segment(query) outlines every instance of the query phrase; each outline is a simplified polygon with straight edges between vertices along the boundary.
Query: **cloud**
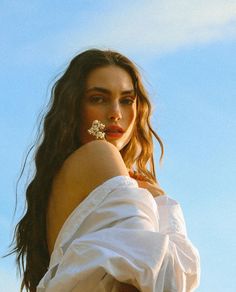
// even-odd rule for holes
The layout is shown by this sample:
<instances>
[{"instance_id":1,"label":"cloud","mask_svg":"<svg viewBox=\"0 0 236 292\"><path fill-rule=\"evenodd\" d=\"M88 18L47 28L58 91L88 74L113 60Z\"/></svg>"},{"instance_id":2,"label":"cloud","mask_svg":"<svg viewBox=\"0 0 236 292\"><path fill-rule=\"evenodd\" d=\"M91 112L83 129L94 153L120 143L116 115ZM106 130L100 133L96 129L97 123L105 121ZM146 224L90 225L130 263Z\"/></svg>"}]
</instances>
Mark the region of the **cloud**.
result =
<instances>
[{"instance_id":1,"label":"cloud","mask_svg":"<svg viewBox=\"0 0 236 292\"><path fill-rule=\"evenodd\" d=\"M18 49L18 61L23 58L24 62L40 61L45 58L52 63L64 61L66 56L70 57L78 51L91 47L110 48L115 49L134 54L142 54L146 55L153 54L159 55L174 51L183 47L227 39L234 39L236 36L236 0L190 0L162 0L158 1L151 0L147 1L131 1L121 2L113 1L105 11L104 13L90 7L85 7L75 10L69 21L64 25L62 20L57 29L51 33L45 32L39 32L37 41L29 42ZM104 5L104 10L107 4L102 1L100 5Z\"/></svg>"},{"instance_id":2,"label":"cloud","mask_svg":"<svg viewBox=\"0 0 236 292\"><path fill-rule=\"evenodd\" d=\"M159 53L164 53L170 50L174 50L185 45L213 41L223 39L229 37L236 37L236 26L234 26L236 18L236 1L214 1L210 0L206 1L172 0L166 0L164 1L138 1L137 4L132 6L127 9L123 8L123 11L116 10L108 19L107 27L103 28L98 26L91 36L88 38L87 43L93 43L112 44L129 48L130 50L151 51Z\"/></svg>"},{"instance_id":3,"label":"cloud","mask_svg":"<svg viewBox=\"0 0 236 292\"><path fill-rule=\"evenodd\" d=\"M112 45L124 48L130 51L150 52L160 54L175 50L183 46L200 43L210 42L227 38L236 37L236 1L218 1L210 0L206 1L198 0L166 0L162 1L138 1L130 7L116 10L106 20L106 26L104 23L98 24L92 34L88 35L85 43L93 44L100 43L106 46Z\"/></svg>"}]
</instances>

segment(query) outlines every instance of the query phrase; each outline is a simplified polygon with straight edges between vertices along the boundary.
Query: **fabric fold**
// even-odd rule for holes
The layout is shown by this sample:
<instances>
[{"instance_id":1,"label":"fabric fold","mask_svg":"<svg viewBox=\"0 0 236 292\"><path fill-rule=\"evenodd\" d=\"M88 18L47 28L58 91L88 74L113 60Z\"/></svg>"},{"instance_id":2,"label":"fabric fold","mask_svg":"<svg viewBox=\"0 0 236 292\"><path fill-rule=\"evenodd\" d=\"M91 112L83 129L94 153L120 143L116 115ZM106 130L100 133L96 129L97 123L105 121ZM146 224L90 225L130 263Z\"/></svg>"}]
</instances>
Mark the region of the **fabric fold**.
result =
<instances>
[{"instance_id":1,"label":"fabric fold","mask_svg":"<svg viewBox=\"0 0 236 292\"><path fill-rule=\"evenodd\" d=\"M51 258L49 268L37 287L37 292L71 291L82 292L90 291L105 292L111 291L115 292L122 291L122 283L140 291L149 292L176 291L180 292L193 291L197 286L199 282L200 265L198 252L187 236L186 228L182 211L178 203L167 196L158 197L154 199L150 192L143 188L139 188L136 181L126 176L119 176L108 180L91 192L85 200L73 211L64 224L58 236Z\"/></svg>"}]
</instances>

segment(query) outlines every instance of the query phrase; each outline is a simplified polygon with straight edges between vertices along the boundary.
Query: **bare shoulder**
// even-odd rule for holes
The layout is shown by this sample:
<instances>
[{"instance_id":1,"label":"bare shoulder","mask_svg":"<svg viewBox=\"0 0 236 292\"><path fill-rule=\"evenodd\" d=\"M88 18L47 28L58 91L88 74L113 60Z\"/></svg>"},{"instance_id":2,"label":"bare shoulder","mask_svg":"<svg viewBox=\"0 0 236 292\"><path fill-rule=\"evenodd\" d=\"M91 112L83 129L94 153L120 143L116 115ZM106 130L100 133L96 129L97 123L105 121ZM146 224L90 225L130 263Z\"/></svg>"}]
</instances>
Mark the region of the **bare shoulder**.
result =
<instances>
[{"instance_id":1,"label":"bare shoulder","mask_svg":"<svg viewBox=\"0 0 236 292\"><path fill-rule=\"evenodd\" d=\"M93 141L84 145L71 154L66 160L58 173L54 178L48 204L47 219L47 233L49 252L52 251L58 233L66 219L75 208L98 186L108 179L120 175L129 175L120 153L114 145L106 141Z\"/></svg>"},{"instance_id":2,"label":"bare shoulder","mask_svg":"<svg viewBox=\"0 0 236 292\"><path fill-rule=\"evenodd\" d=\"M97 162L98 161L108 152L108 153L112 153L119 156L119 152L115 146L108 142L103 140L96 140L85 144L72 153L66 160L64 164L64 168L68 169L68 167L75 166L85 161L89 163L90 161L92 162L95 158Z\"/></svg>"},{"instance_id":3,"label":"bare shoulder","mask_svg":"<svg viewBox=\"0 0 236 292\"><path fill-rule=\"evenodd\" d=\"M84 189L84 183L87 184L88 183L87 179L89 178L89 184L92 184L94 188L105 180L115 175L124 174L128 175L127 170L124 163L120 153L115 146L110 143L106 141L97 140L88 143L84 145L78 149L68 157L63 166L61 171L66 175L71 182L78 182L78 178Z\"/></svg>"},{"instance_id":4,"label":"bare shoulder","mask_svg":"<svg viewBox=\"0 0 236 292\"><path fill-rule=\"evenodd\" d=\"M67 193L67 198L70 199L71 204L77 205L95 188L106 180L114 176L121 175L129 175L120 153L114 145L106 141L93 141L84 145L78 149L67 158L58 174L54 179L53 185L53 189L62 190Z\"/></svg>"}]
</instances>

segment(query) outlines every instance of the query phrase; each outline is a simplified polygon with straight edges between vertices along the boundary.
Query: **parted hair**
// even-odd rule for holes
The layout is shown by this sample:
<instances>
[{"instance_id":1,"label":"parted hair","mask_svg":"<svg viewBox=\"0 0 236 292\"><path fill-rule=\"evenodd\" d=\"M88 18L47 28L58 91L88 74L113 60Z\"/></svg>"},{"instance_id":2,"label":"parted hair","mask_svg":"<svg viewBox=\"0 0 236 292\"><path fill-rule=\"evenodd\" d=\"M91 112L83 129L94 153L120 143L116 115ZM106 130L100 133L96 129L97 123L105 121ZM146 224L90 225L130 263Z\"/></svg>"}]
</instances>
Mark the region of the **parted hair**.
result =
<instances>
[{"instance_id":1,"label":"parted hair","mask_svg":"<svg viewBox=\"0 0 236 292\"><path fill-rule=\"evenodd\" d=\"M26 189L26 209L23 216L16 226L12 243L13 248L11 253L16 253L16 260L22 279L21 292L24 288L28 291L35 291L40 280L46 272L49 264L50 257L47 246L46 215L48 200L51 190L53 180L55 176L68 156L81 146L80 143L78 119L80 107L80 103L84 95L86 79L91 71L97 68L112 65L118 66L127 71L131 76L137 97L137 114L135 128L132 136L129 142L120 152L126 166L129 169L133 168L140 174L144 175L149 181L157 184L159 188L159 193L164 195L164 192L159 186L155 172L153 152L153 136L158 140L161 150L160 162L162 161L164 153L164 147L161 139L152 128L150 122L152 107L147 93L143 85L137 66L126 57L117 52L110 50L89 49L75 56L72 60L62 76L58 79L52 87L48 110L45 114L40 132L34 146L34 159L35 173L28 185Z\"/></svg>"}]
</instances>

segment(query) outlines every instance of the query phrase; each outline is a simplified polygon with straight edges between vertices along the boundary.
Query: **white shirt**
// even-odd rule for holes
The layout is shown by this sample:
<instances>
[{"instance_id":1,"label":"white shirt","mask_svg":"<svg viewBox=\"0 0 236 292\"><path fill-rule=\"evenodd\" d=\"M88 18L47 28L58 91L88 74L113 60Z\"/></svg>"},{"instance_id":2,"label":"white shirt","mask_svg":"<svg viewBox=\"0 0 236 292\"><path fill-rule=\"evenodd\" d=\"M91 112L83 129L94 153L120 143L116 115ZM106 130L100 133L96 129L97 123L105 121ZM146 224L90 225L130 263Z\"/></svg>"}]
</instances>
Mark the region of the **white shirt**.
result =
<instances>
[{"instance_id":1,"label":"white shirt","mask_svg":"<svg viewBox=\"0 0 236 292\"><path fill-rule=\"evenodd\" d=\"M65 292L69 291L78 292L99 292L138 291L134 288L128 291L128 286L122 283L129 284L144 292L180 292L193 291L199 285L200 273L200 259L198 251L187 237L186 227L181 207L177 202L166 195L153 198L152 194L147 189L139 188L137 181L127 176L116 176L106 181L95 189L78 205L65 222L58 235L50 260L48 271L41 280L37 288L37 292Z\"/></svg>"}]
</instances>

